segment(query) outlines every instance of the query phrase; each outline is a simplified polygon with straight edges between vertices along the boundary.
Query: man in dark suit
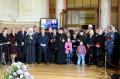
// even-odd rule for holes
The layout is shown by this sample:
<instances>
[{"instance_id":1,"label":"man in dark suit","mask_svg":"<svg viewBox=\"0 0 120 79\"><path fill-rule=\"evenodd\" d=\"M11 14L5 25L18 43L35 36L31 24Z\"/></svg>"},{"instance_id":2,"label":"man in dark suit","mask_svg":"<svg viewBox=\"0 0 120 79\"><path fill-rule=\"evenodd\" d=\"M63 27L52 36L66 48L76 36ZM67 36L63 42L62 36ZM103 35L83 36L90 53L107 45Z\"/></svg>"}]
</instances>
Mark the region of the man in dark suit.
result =
<instances>
[{"instance_id":1,"label":"man in dark suit","mask_svg":"<svg viewBox=\"0 0 120 79\"><path fill-rule=\"evenodd\" d=\"M35 60L37 64L38 62L38 55L39 51L38 48L39 50L38 38L38 27L35 25L33 28L35 41L36 41L35 44Z\"/></svg>"},{"instance_id":2,"label":"man in dark suit","mask_svg":"<svg viewBox=\"0 0 120 79\"><path fill-rule=\"evenodd\" d=\"M45 34L45 30L43 28L41 31L41 35L40 33L38 37L39 49L39 56L38 60L40 64L42 57L42 52L44 55L44 60L47 65L48 60L47 57L48 41L49 41L47 34Z\"/></svg>"},{"instance_id":3,"label":"man in dark suit","mask_svg":"<svg viewBox=\"0 0 120 79\"><path fill-rule=\"evenodd\" d=\"M18 61L26 62L25 61L25 38L26 34L25 27L23 25L21 28L21 32L20 30L17 35L18 49Z\"/></svg>"}]
</instances>

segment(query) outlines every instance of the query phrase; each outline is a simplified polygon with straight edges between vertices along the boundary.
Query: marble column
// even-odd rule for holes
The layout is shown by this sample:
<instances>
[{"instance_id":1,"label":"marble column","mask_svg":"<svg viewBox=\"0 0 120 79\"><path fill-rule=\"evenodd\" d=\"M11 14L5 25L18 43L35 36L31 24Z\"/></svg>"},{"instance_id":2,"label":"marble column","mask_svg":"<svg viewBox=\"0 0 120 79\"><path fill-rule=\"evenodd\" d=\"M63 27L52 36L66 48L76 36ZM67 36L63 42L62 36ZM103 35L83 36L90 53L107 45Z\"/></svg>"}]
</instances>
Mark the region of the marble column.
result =
<instances>
[{"instance_id":1,"label":"marble column","mask_svg":"<svg viewBox=\"0 0 120 79\"><path fill-rule=\"evenodd\" d=\"M61 13L63 9L66 9L66 0L57 0L56 3L56 17L58 20L58 28L62 27L61 24L62 26L61 21L62 23L61 18Z\"/></svg>"},{"instance_id":2,"label":"marble column","mask_svg":"<svg viewBox=\"0 0 120 79\"><path fill-rule=\"evenodd\" d=\"M101 0L101 4L100 7L101 5L100 10L100 29L103 31L107 26L111 24L111 0Z\"/></svg>"}]
</instances>

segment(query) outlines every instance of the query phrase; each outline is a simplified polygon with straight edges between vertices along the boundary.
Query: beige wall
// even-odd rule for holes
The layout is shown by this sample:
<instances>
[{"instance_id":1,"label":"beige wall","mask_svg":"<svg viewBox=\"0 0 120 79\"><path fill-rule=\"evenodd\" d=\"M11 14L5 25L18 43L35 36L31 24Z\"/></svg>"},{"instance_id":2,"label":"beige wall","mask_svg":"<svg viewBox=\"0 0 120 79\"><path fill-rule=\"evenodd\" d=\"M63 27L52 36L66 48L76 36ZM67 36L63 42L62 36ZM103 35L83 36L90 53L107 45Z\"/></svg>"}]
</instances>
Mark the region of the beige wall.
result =
<instances>
[{"instance_id":1,"label":"beige wall","mask_svg":"<svg viewBox=\"0 0 120 79\"><path fill-rule=\"evenodd\" d=\"M40 19L41 18L48 18L49 16L49 0L19 0L19 11L20 15L19 13L19 18L17 18L18 23L19 21L24 22L24 21L29 22L36 22L37 20L37 23Z\"/></svg>"},{"instance_id":2,"label":"beige wall","mask_svg":"<svg viewBox=\"0 0 120 79\"><path fill-rule=\"evenodd\" d=\"M18 0L0 0L0 20L3 20L8 21L13 20L13 18L18 16Z\"/></svg>"},{"instance_id":3,"label":"beige wall","mask_svg":"<svg viewBox=\"0 0 120 79\"><path fill-rule=\"evenodd\" d=\"M21 22L37 22L41 19L39 18L48 18L49 16L49 0L0 0L0 20L5 21L16 22L14 21Z\"/></svg>"},{"instance_id":4,"label":"beige wall","mask_svg":"<svg viewBox=\"0 0 120 79\"><path fill-rule=\"evenodd\" d=\"M19 30L21 26L29 27L33 27L31 26L37 25L39 28L39 24L40 18L49 18L49 0L0 0L0 28L1 28L0 30L5 27L9 28L9 30L12 28L17 28L15 29Z\"/></svg>"}]
</instances>

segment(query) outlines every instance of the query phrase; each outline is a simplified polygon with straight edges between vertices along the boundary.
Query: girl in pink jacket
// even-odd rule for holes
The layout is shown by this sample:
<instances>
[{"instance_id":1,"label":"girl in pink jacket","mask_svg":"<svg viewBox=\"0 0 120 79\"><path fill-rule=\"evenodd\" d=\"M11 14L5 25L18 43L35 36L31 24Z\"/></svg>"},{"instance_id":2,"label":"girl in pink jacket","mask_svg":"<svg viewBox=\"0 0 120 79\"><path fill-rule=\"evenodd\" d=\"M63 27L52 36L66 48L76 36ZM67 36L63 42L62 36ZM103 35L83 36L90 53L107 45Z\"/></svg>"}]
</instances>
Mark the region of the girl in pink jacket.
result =
<instances>
[{"instance_id":1,"label":"girl in pink jacket","mask_svg":"<svg viewBox=\"0 0 120 79\"><path fill-rule=\"evenodd\" d=\"M65 47L66 59L67 64L69 64L73 61L71 61L72 53L72 43L69 37L67 40L67 42L65 42Z\"/></svg>"}]
</instances>

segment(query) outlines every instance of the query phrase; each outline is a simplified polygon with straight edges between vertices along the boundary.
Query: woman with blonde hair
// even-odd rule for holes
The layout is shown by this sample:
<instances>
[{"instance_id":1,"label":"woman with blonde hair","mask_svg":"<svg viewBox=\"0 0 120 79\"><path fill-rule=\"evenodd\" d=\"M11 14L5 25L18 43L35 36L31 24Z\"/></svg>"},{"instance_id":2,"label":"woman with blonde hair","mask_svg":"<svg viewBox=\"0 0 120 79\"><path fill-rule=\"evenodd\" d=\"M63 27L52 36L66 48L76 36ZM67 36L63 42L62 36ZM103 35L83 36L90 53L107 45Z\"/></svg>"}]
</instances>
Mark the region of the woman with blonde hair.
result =
<instances>
[{"instance_id":1,"label":"woman with blonde hair","mask_svg":"<svg viewBox=\"0 0 120 79\"><path fill-rule=\"evenodd\" d=\"M10 41L11 45L10 48L11 60L13 64L15 61L15 59L17 55L17 36L15 32L15 28L12 28L11 32L9 36Z\"/></svg>"},{"instance_id":2,"label":"woman with blonde hair","mask_svg":"<svg viewBox=\"0 0 120 79\"><path fill-rule=\"evenodd\" d=\"M95 56L94 52L95 54L94 50L95 46L94 47L95 38L94 31L93 30L89 30L89 35L87 37L87 47L88 51L87 49L86 60L86 64L90 64L89 65L97 63L95 61Z\"/></svg>"}]
</instances>

